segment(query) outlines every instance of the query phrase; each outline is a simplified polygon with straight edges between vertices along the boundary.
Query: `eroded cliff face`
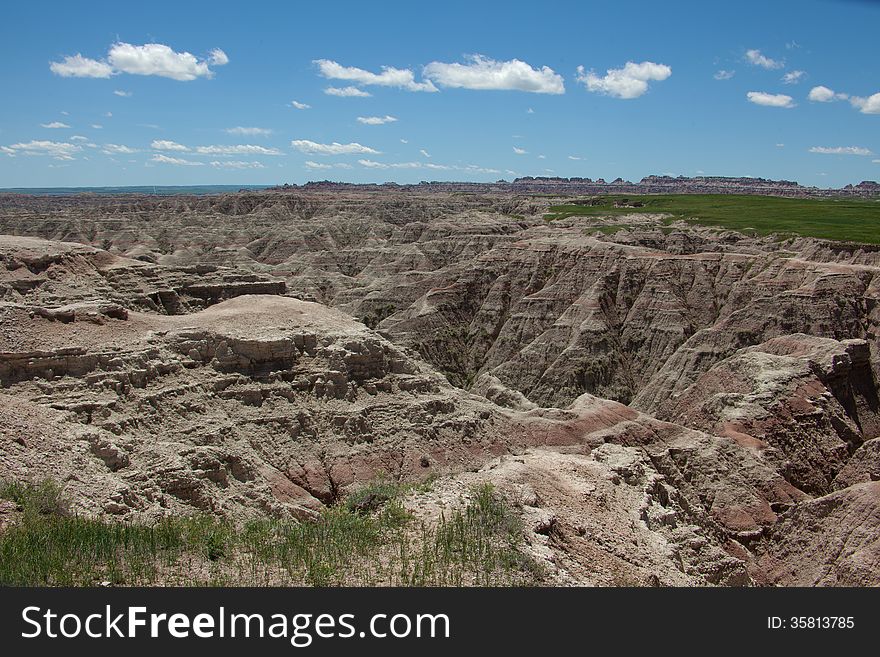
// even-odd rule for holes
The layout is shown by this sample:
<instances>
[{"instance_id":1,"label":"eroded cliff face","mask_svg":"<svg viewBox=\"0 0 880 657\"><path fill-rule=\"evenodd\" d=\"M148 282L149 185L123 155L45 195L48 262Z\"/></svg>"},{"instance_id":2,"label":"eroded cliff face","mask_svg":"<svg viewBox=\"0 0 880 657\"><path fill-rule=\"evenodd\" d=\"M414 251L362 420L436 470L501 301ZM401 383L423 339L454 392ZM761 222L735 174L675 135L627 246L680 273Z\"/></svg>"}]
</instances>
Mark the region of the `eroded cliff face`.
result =
<instances>
[{"instance_id":1,"label":"eroded cliff face","mask_svg":"<svg viewBox=\"0 0 880 657\"><path fill-rule=\"evenodd\" d=\"M466 194L266 193L183 199L67 199L6 202L0 220L0 317L0 476L61 481L80 512L135 518L200 510L237 519L262 514L306 518L353 486L383 474L408 480L437 475L441 491L476 481L493 481L535 527L533 547L560 583L775 584L879 584L877 532L880 407L878 400L878 251L871 246L757 236L665 223L650 215L614 218L620 229L605 230L601 219L542 220L551 199ZM841 538L822 541L817 526Z\"/></svg>"}]
</instances>

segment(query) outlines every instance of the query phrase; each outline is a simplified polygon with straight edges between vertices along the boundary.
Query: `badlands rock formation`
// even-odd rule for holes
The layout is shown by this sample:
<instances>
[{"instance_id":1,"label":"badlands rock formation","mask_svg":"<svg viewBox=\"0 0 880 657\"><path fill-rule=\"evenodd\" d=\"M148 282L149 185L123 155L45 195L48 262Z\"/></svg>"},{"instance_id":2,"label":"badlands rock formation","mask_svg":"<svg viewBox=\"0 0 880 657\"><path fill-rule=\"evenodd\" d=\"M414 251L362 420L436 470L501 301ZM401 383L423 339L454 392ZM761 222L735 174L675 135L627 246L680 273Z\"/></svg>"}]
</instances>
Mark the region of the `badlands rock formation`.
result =
<instances>
[{"instance_id":1,"label":"badlands rock formation","mask_svg":"<svg viewBox=\"0 0 880 657\"><path fill-rule=\"evenodd\" d=\"M880 581L880 406L877 378L880 373L880 247L796 238L755 238L724 230L662 223L654 216L633 214L613 236L600 232L601 218L573 218L547 223L542 214L559 199L526 195L318 190L169 198L71 196L51 199L8 195L0 205L0 478L57 479L79 512L129 519L202 511L236 519L266 514L306 519L351 487L382 475L411 480L436 475L436 499L486 480L515 503L531 529L532 550L549 565L552 582L566 584L877 585Z\"/></svg>"}]
</instances>

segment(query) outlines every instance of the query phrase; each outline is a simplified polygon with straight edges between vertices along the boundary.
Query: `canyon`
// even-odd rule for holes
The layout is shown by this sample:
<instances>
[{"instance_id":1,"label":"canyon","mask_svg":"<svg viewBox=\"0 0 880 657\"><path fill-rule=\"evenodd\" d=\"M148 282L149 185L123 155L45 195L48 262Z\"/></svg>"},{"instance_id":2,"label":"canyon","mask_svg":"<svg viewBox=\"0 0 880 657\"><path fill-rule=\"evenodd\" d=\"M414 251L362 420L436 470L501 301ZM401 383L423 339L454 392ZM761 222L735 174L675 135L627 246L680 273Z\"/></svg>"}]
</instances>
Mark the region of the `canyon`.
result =
<instances>
[{"instance_id":1,"label":"canyon","mask_svg":"<svg viewBox=\"0 0 880 657\"><path fill-rule=\"evenodd\" d=\"M206 196L78 195L52 197L0 194L0 479L61 482L75 512L128 522L199 512L236 520L268 516L310 522L347 492L378 478L435 482L420 502L441 508L473 485L490 482L524 518L530 552L548 569L548 583L571 585L880 585L880 245L781 235L753 235L632 210L621 229L609 232L602 216L544 217L570 194L596 193L590 180L521 179L498 189L493 187L312 185ZM623 194L681 190L682 180L652 177L635 184L614 181ZM767 181L746 188L810 196L794 183ZM848 194L872 197L877 183L861 183ZM700 189L720 193L724 181Z\"/></svg>"}]
</instances>

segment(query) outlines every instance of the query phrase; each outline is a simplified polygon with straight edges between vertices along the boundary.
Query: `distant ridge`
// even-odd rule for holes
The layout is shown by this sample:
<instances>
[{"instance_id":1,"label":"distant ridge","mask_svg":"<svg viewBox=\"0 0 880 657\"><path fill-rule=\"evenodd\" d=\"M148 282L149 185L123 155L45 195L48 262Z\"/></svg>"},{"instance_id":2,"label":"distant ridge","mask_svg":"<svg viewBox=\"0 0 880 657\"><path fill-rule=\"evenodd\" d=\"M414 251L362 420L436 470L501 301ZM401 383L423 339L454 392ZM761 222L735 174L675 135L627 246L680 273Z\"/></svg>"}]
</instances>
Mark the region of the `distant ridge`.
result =
<instances>
[{"instance_id":1,"label":"distant ridge","mask_svg":"<svg viewBox=\"0 0 880 657\"><path fill-rule=\"evenodd\" d=\"M874 181L866 181L836 189L827 189L803 186L793 181L760 178L712 176L687 177L658 176L652 175L643 178L636 183L619 178L607 183L604 179L524 176L511 181L501 180L494 183L475 183L432 181L423 181L417 184L401 185L396 183L370 184L360 184L326 181L310 182L301 186L287 184L269 189L276 191L299 189L339 189L384 190L388 189L459 192L476 192L561 194L739 194L796 197L831 197L835 196L862 197L880 196L880 184Z\"/></svg>"}]
</instances>

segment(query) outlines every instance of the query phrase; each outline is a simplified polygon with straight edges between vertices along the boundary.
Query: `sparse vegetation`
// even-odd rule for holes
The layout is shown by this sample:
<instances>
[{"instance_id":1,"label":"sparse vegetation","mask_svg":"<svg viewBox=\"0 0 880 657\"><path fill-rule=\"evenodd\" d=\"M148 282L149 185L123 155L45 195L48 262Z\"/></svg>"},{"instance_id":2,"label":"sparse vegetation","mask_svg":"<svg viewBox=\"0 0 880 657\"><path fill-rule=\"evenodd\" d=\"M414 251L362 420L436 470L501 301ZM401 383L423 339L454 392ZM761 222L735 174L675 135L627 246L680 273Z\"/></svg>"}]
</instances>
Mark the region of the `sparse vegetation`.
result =
<instances>
[{"instance_id":1,"label":"sparse vegetation","mask_svg":"<svg viewBox=\"0 0 880 657\"><path fill-rule=\"evenodd\" d=\"M368 328L375 329L382 321L396 312L396 306L393 304L380 304L371 308L370 311L365 314L362 321Z\"/></svg>"},{"instance_id":2,"label":"sparse vegetation","mask_svg":"<svg viewBox=\"0 0 880 657\"><path fill-rule=\"evenodd\" d=\"M358 490L311 522L256 519L239 526L208 515L162 519L153 523L124 523L72 515L65 510L58 487L48 481L35 485L15 483L0 486L0 496L17 504L17 516L0 534L0 584L16 586L163 585L462 585L528 585L541 578L539 567L522 551L523 533L517 518L488 485L473 491L463 506L434 523L416 522L402 502L405 495L425 488L380 480Z\"/></svg>"},{"instance_id":3,"label":"sparse vegetation","mask_svg":"<svg viewBox=\"0 0 880 657\"><path fill-rule=\"evenodd\" d=\"M597 205L568 204L551 206L545 218L550 221L576 216L608 216L617 217L635 213L670 214L668 221L681 220L695 224L713 225L744 232L752 231L760 235L774 234L791 235L880 244L880 200L837 198L789 198L731 194L685 195L647 195L637 197L642 207L631 207L636 197L612 195L601 197Z\"/></svg>"}]
</instances>

